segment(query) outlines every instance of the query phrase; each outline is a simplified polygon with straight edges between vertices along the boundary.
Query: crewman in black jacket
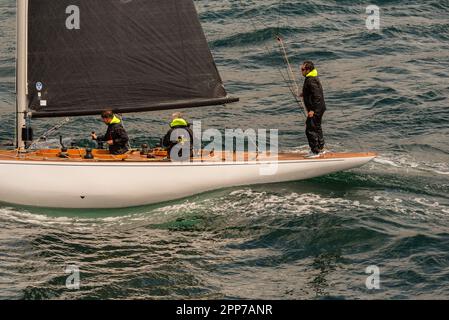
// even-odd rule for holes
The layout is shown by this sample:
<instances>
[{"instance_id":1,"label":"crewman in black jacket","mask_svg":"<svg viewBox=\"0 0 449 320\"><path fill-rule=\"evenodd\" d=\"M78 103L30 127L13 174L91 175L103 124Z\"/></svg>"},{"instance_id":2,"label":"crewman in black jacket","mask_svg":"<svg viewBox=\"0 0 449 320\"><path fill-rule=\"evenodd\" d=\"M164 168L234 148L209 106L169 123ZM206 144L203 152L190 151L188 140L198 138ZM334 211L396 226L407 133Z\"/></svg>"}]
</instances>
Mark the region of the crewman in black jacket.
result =
<instances>
[{"instance_id":1,"label":"crewman in black jacket","mask_svg":"<svg viewBox=\"0 0 449 320\"><path fill-rule=\"evenodd\" d=\"M183 161L188 161L193 155L193 132L190 125L183 117L181 113L176 113L172 115L172 121L170 124L170 129L164 137L162 142L162 146L166 148L168 152L169 156L172 160Z\"/></svg>"},{"instance_id":2,"label":"crewman in black jacket","mask_svg":"<svg viewBox=\"0 0 449 320\"><path fill-rule=\"evenodd\" d=\"M92 133L92 139L98 141L102 142L106 142L109 146L109 150L111 154L116 155L120 155L124 154L128 152L128 146L129 138L126 131L123 126L121 120L111 111L109 110L102 113L102 120L108 127L106 134L103 136L98 136L94 133Z\"/></svg>"},{"instance_id":3,"label":"crewman in black jacket","mask_svg":"<svg viewBox=\"0 0 449 320\"><path fill-rule=\"evenodd\" d=\"M301 72L305 79L303 90L301 97L303 97L305 106L308 114L306 124L306 133L311 150L311 153L307 156L310 158L319 157L323 152L325 144L321 123L324 114L326 110L326 107L323 90L322 86L318 77L318 72L312 61L305 61L301 66Z\"/></svg>"}]
</instances>

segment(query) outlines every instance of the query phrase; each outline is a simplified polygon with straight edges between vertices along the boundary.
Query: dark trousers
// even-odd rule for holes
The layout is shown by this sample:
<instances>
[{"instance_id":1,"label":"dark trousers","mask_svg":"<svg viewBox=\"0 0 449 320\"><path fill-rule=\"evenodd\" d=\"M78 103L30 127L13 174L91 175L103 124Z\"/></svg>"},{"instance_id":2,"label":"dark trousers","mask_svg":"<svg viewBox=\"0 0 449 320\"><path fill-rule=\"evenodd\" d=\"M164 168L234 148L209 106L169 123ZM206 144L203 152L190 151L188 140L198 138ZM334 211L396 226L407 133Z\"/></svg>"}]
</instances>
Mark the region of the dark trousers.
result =
<instances>
[{"instance_id":1,"label":"dark trousers","mask_svg":"<svg viewBox=\"0 0 449 320\"><path fill-rule=\"evenodd\" d=\"M318 153L324 148L325 144L321 123L324 112L323 114L315 114L312 118L308 117L306 123L306 133L309 143L311 149L313 153Z\"/></svg>"}]
</instances>

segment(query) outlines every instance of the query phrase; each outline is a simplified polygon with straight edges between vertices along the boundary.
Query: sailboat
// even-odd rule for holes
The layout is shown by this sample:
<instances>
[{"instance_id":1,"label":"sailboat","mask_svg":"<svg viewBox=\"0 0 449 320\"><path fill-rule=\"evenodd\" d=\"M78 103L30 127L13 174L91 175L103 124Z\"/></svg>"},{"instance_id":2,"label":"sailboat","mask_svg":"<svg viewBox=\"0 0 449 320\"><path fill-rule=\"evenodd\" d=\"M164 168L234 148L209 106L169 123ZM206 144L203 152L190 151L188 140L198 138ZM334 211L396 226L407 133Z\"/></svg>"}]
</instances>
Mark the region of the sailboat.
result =
<instances>
[{"instance_id":1,"label":"sailboat","mask_svg":"<svg viewBox=\"0 0 449 320\"><path fill-rule=\"evenodd\" d=\"M20 205L57 208L120 208L146 205L182 198L209 191L230 187L300 180L307 179L362 166L377 157L374 153L330 153L315 159L307 159L301 153L258 154L234 154L231 159L215 154L213 158L201 151L188 161L177 162L167 159L167 152L158 148L147 151L135 150L121 156L115 156L104 150L92 150L76 148L46 149L39 150L30 148L32 137L31 120L38 118L69 117L98 115L107 107L118 113L131 113L225 105L239 100L228 95L213 58L192 0L57 0L17 0L17 65L16 82L17 108L15 150L0 150L0 202ZM264 170L273 164L276 169L268 174ZM118 177L121 183L111 184L111 177Z\"/></svg>"}]
</instances>

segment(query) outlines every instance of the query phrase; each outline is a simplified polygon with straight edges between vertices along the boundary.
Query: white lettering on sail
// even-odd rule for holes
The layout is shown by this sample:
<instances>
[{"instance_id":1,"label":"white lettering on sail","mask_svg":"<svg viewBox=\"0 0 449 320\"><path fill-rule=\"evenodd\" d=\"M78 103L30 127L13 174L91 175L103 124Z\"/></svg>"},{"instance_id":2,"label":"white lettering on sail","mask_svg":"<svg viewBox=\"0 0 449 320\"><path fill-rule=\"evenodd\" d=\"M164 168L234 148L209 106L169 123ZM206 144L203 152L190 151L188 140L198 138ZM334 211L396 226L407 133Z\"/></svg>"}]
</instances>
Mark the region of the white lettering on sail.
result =
<instances>
[{"instance_id":1,"label":"white lettering on sail","mask_svg":"<svg viewBox=\"0 0 449 320\"><path fill-rule=\"evenodd\" d=\"M79 30L80 28L80 10L78 6L74 5L71 5L66 8L66 14L70 14L69 15L66 20L66 28L69 30Z\"/></svg>"}]
</instances>

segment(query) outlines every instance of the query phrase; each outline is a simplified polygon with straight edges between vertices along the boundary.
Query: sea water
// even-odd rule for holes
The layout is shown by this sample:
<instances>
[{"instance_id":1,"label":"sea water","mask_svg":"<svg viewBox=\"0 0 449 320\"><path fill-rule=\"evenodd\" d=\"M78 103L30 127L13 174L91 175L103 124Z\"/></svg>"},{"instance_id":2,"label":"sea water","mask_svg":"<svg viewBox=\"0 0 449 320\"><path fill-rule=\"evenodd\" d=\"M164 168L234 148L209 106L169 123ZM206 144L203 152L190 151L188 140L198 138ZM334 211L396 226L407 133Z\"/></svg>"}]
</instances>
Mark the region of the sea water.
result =
<instances>
[{"instance_id":1,"label":"sea water","mask_svg":"<svg viewBox=\"0 0 449 320\"><path fill-rule=\"evenodd\" d=\"M316 63L325 92L328 108L323 125L329 149L337 151L374 151L381 154L376 161L359 169L305 181L226 189L158 205L122 210L94 210L74 211L17 207L5 204L0 205L0 299L54 299L173 298L376 299L449 298L449 19L449 1L374 1L380 10L379 29L367 30L367 3L358 1L274 1L202 1L195 1L214 56L228 91L242 100L237 105L187 110L188 120L201 120L204 128L280 129L279 145L283 151L298 152L307 151L303 118L279 71L287 73L274 36L282 35L295 72L302 61L311 59ZM15 28L15 0L0 0L0 139L3 144L13 139L14 126ZM171 112L125 115L125 125L135 146L147 142L154 145L166 131ZM59 133L68 141L88 146L91 132L105 130L97 117L75 118L45 144L58 146ZM42 134L62 120L34 120L36 135ZM379 286L369 286L374 275ZM118 184L111 175L111 184Z\"/></svg>"}]
</instances>

